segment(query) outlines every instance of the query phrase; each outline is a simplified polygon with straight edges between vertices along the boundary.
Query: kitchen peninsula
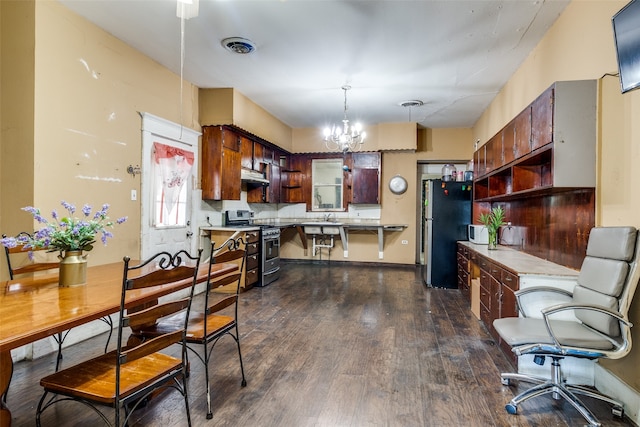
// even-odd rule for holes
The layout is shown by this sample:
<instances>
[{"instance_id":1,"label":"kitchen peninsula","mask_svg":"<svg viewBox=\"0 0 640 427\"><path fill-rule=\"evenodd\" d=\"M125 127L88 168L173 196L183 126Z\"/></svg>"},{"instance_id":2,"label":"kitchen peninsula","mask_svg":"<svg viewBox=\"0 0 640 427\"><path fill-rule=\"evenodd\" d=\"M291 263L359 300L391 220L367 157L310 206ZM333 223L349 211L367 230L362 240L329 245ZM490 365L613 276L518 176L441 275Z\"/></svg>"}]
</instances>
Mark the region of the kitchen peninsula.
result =
<instances>
[{"instance_id":1,"label":"kitchen peninsula","mask_svg":"<svg viewBox=\"0 0 640 427\"><path fill-rule=\"evenodd\" d=\"M384 223L378 220L337 219L325 222L333 228L337 228L342 242L343 250L343 257L348 259L348 236L350 232L365 231L375 231L377 234L378 250L378 259L384 259L384 232L402 231L409 226L405 224ZM254 221L257 224L262 224L280 228L280 229L295 228L301 240L304 250L304 254L308 255L308 248L307 237L309 233L305 233L305 223L307 226L317 223L324 223L317 219L275 218L277 219L259 220Z\"/></svg>"}]
</instances>

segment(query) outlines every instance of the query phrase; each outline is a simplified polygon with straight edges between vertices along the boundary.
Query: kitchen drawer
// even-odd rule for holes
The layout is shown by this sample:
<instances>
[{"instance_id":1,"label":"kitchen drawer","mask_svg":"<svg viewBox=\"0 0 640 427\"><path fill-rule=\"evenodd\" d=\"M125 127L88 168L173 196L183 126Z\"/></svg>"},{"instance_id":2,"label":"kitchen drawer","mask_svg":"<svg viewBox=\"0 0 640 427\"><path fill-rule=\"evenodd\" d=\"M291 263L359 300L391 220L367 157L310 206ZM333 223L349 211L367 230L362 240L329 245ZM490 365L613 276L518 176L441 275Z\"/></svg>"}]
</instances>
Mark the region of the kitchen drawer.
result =
<instances>
[{"instance_id":1,"label":"kitchen drawer","mask_svg":"<svg viewBox=\"0 0 640 427\"><path fill-rule=\"evenodd\" d=\"M501 281L503 269L495 264L488 262L487 270L493 278L497 281Z\"/></svg>"},{"instance_id":2,"label":"kitchen drawer","mask_svg":"<svg viewBox=\"0 0 640 427\"><path fill-rule=\"evenodd\" d=\"M502 272L502 276L501 283L507 286L511 289L515 291L519 290L519 280L518 276L508 271L503 269Z\"/></svg>"},{"instance_id":3,"label":"kitchen drawer","mask_svg":"<svg viewBox=\"0 0 640 427\"><path fill-rule=\"evenodd\" d=\"M257 269L258 268L260 263L259 254L250 254L252 255L247 255L246 260L246 269L249 270Z\"/></svg>"},{"instance_id":4,"label":"kitchen drawer","mask_svg":"<svg viewBox=\"0 0 640 427\"><path fill-rule=\"evenodd\" d=\"M257 268L255 269L246 271L246 275L245 282L246 286L249 286L254 284L258 282L259 274L258 275L258 270Z\"/></svg>"},{"instance_id":5,"label":"kitchen drawer","mask_svg":"<svg viewBox=\"0 0 640 427\"><path fill-rule=\"evenodd\" d=\"M252 243L259 242L260 235L260 231L258 230L254 231L249 231L245 233L245 236L247 240L247 243Z\"/></svg>"},{"instance_id":6,"label":"kitchen drawer","mask_svg":"<svg viewBox=\"0 0 640 427\"><path fill-rule=\"evenodd\" d=\"M486 271L489 272L490 272L490 270L489 266L491 263L486 259L480 256L478 256L477 259L479 265L481 269Z\"/></svg>"},{"instance_id":7,"label":"kitchen drawer","mask_svg":"<svg viewBox=\"0 0 640 427\"><path fill-rule=\"evenodd\" d=\"M257 254L259 251L259 242L254 242L252 243L248 243L246 246L246 251L248 255L255 254Z\"/></svg>"},{"instance_id":8,"label":"kitchen drawer","mask_svg":"<svg viewBox=\"0 0 640 427\"><path fill-rule=\"evenodd\" d=\"M486 288L482 286L481 285L479 289L480 291L480 299L481 305L488 309L490 309L491 305L491 293L490 288ZM490 321L487 325L491 323Z\"/></svg>"}]
</instances>

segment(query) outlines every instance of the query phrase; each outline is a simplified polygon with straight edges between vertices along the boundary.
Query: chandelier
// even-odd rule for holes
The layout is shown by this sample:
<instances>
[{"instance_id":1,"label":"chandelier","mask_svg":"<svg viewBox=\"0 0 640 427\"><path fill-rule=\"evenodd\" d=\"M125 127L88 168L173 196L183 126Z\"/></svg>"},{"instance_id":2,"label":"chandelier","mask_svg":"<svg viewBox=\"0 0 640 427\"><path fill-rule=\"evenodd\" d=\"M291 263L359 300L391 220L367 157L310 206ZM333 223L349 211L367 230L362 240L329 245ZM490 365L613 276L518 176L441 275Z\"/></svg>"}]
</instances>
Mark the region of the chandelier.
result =
<instances>
[{"instance_id":1,"label":"chandelier","mask_svg":"<svg viewBox=\"0 0 640 427\"><path fill-rule=\"evenodd\" d=\"M360 123L356 123L355 125L350 125L347 115L347 91L351 89L351 86L346 85L341 87L344 92L344 117L342 121L342 125L333 125L333 128L324 128L324 139L327 149L332 150L338 150L344 152L353 151L357 151L361 148L367 133L362 131L362 127Z\"/></svg>"}]
</instances>

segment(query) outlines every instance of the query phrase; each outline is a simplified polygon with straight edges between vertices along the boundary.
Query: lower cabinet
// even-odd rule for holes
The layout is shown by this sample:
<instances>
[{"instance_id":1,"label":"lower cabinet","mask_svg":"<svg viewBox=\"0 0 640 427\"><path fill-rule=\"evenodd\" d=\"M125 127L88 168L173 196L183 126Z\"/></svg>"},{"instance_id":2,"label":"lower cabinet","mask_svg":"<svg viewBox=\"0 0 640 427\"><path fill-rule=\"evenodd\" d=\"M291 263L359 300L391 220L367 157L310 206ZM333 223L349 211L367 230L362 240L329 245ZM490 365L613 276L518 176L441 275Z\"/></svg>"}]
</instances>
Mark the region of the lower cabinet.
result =
<instances>
[{"instance_id":1,"label":"lower cabinet","mask_svg":"<svg viewBox=\"0 0 640 427\"><path fill-rule=\"evenodd\" d=\"M465 246L458 244L458 279L459 287L463 293L468 293L470 298L469 286L472 279L479 278L480 319L485 325L487 329L506 355L513 363L517 363L517 356L511 351L511 347L502 340L493 327L493 321L498 318L511 317L517 317L518 313L516 304L515 291L519 289L519 275L499 265Z\"/></svg>"},{"instance_id":2,"label":"lower cabinet","mask_svg":"<svg viewBox=\"0 0 640 427\"><path fill-rule=\"evenodd\" d=\"M244 280L241 282L244 283L244 288L250 288L258 282L260 275L259 276L260 262L260 231L251 231L245 233L247 244L246 248L245 275Z\"/></svg>"},{"instance_id":3,"label":"lower cabinet","mask_svg":"<svg viewBox=\"0 0 640 427\"><path fill-rule=\"evenodd\" d=\"M470 274L471 270L471 266L469 254L469 250L466 246L458 245L457 250L457 266L458 288L470 301L471 297L471 291L470 293L471 281L470 283L471 278Z\"/></svg>"},{"instance_id":4,"label":"lower cabinet","mask_svg":"<svg viewBox=\"0 0 640 427\"><path fill-rule=\"evenodd\" d=\"M256 284L260 278L260 232L259 230L240 232L229 230L215 230L210 232L210 237L212 241L216 242L216 247L219 247L230 238L242 237L247 242L246 249L247 254L240 284L240 291L248 290ZM217 288L214 292L227 293L235 293L235 285L231 284Z\"/></svg>"}]
</instances>

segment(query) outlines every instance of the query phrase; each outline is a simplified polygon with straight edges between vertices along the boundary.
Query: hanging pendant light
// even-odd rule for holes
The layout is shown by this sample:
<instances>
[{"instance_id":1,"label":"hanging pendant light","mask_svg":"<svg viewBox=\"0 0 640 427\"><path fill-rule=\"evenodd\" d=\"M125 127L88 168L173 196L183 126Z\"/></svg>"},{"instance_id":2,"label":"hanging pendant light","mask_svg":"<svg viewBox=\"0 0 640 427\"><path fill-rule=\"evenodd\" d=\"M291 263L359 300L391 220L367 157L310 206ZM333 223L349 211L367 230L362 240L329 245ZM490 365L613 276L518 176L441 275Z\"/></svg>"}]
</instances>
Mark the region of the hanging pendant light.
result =
<instances>
[{"instance_id":1,"label":"hanging pendant light","mask_svg":"<svg viewBox=\"0 0 640 427\"><path fill-rule=\"evenodd\" d=\"M344 117L342 121L342 125L335 125L331 128L324 128L324 139L327 149L334 151L335 150L345 152L360 150L364 142L367 133L362 131L362 127L360 123L356 123L355 125L350 125L347 115L347 91L351 89L351 86L347 85L341 87L344 92Z\"/></svg>"}]
</instances>

